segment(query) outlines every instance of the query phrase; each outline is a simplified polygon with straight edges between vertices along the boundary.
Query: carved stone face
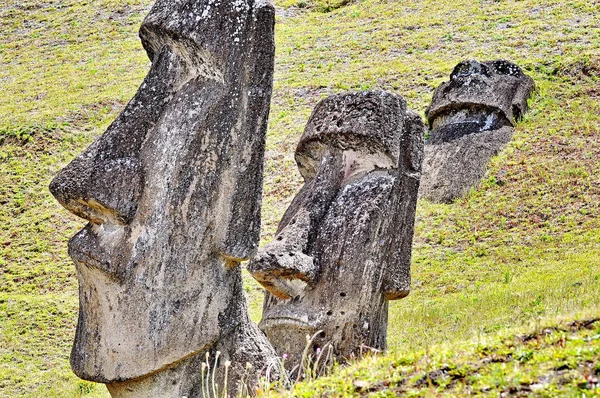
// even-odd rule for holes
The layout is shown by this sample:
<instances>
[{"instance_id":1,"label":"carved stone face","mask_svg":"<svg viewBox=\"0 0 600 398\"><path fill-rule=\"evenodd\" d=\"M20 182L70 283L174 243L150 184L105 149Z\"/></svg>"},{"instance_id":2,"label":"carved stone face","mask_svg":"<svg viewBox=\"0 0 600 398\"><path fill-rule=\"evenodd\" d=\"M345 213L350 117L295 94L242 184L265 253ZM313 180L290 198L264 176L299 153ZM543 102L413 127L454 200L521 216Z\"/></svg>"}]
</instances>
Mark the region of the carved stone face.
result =
<instances>
[{"instance_id":1,"label":"carved stone face","mask_svg":"<svg viewBox=\"0 0 600 398\"><path fill-rule=\"evenodd\" d=\"M517 65L503 60L480 62L473 60L460 62L454 69L450 76L450 81L444 83L436 89L431 105L427 111L427 116L432 128L435 132L431 138L431 143L440 142L447 142L464 135L483 131L496 130L506 126L512 126L523 115L527 108L527 101L533 89L533 82Z\"/></svg>"},{"instance_id":2,"label":"carved stone face","mask_svg":"<svg viewBox=\"0 0 600 398\"><path fill-rule=\"evenodd\" d=\"M425 156L423 166L423 174L419 195L431 201L448 203L466 194L481 181L485 174L486 167L491 157L497 154L511 139L514 125L527 109L527 101L534 88L534 82L515 64L502 60L488 62L466 61L459 63L451 74L448 82L443 83L435 90L431 104L427 112L427 118L432 129L429 138L425 144Z\"/></svg>"},{"instance_id":3,"label":"carved stone face","mask_svg":"<svg viewBox=\"0 0 600 398\"><path fill-rule=\"evenodd\" d=\"M236 2L190 1L177 2L158 0L140 29L142 41L152 61L151 69L136 95L103 135L57 175L50 185L51 192L68 210L88 220L89 224L69 241L69 252L75 263L79 280L80 314L71 360L75 373L85 379L107 383L137 378L162 369L181 359L208 348L242 321L244 308L239 262L250 257L256 251L260 222L260 203L264 141L272 82L274 9L266 2L240 1Z\"/></svg>"},{"instance_id":4,"label":"carved stone face","mask_svg":"<svg viewBox=\"0 0 600 398\"><path fill-rule=\"evenodd\" d=\"M269 290L264 303L263 318L259 325L279 353L289 355L291 365L299 363L306 343L305 336L321 330L321 334L314 342L314 348L330 343L334 346L334 355L341 359L359 353L362 345L384 349L387 323L387 300L402 298L408 294L410 285L410 252L422 153L422 139L424 127L419 117L407 111L404 99L393 94L382 92L368 92L329 97L316 106L295 154L305 183L282 218L274 240L262 249L249 265L250 272Z\"/></svg>"}]
</instances>

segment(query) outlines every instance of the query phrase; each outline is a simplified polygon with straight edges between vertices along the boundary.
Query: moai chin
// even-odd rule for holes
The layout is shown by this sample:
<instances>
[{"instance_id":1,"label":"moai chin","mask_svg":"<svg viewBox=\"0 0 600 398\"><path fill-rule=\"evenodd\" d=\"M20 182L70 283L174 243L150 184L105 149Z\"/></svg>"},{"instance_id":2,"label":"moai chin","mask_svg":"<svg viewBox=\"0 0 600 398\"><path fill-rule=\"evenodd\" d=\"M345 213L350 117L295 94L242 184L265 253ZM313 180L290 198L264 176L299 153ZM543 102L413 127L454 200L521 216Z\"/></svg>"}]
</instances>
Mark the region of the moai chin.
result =
<instances>
[{"instance_id":1,"label":"moai chin","mask_svg":"<svg viewBox=\"0 0 600 398\"><path fill-rule=\"evenodd\" d=\"M534 82L515 64L502 60L490 61L481 63L472 60L460 62L454 69L449 81L442 84L435 90L432 102L427 112L427 117L432 130L429 138L425 143L425 152L421 184L419 196L434 202L448 203L467 194L471 188L476 186L484 176L488 162L511 140L515 124L527 109L527 101L534 88Z\"/></svg>"},{"instance_id":2,"label":"moai chin","mask_svg":"<svg viewBox=\"0 0 600 398\"><path fill-rule=\"evenodd\" d=\"M80 314L70 361L74 372L83 379L106 383L113 397L201 397L201 368L207 351L212 359L220 351L217 381L223 387L223 364L231 360L229 392L235 391L234 383L244 375L247 361L258 371L276 356L263 334L248 319L239 264L256 253L259 235L264 143L272 86L274 54L274 6L267 0L216 1L212 0L157 0L139 30L142 43L153 64L135 96L104 134L56 176L49 187L58 202L90 223L69 241L69 253L75 263L79 282Z\"/></svg>"},{"instance_id":3,"label":"moai chin","mask_svg":"<svg viewBox=\"0 0 600 398\"><path fill-rule=\"evenodd\" d=\"M299 364L306 344L305 336L322 332L313 342L312 350L331 344L336 358L344 360L370 348L385 349L386 341L388 300L401 299L410 292L410 262L416 202L420 175L425 127L419 116L407 109L403 98L389 92L362 92L328 97L317 105L310 118L296 150L296 161L305 183L283 216L273 241L265 246L249 264L249 271L267 289L260 326L280 355L287 354L289 367Z\"/></svg>"}]
</instances>

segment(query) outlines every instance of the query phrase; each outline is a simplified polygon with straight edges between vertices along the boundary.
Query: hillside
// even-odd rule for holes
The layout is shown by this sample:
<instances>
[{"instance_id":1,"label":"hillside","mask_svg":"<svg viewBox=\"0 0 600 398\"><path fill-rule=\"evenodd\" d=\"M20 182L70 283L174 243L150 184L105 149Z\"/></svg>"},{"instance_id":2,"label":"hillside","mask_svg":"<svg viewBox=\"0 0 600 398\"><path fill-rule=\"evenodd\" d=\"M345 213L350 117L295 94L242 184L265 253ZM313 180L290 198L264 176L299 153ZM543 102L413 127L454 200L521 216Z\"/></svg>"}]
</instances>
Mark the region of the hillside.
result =
<instances>
[{"instance_id":1,"label":"hillside","mask_svg":"<svg viewBox=\"0 0 600 398\"><path fill-rule=\"evenodd\" d=\"M367 360L324 380L297 387L297 395L309 397L316 387L334 394L388 396L399 393L422 395L481 393L532 393L552 395L600 395L598 384L592 378L600 372L599 323L572 323L600 318L600 3L592 1L524 0L492 1L278 0L276 71L266 153L262 243L268 241L301 182L292 153L313 106L324 96L348 90L385 89L404 96L410 107L423 115L435 87L447 78L454 65L464 59L508 59L520 65L536 82L537 90L510 146L492 161L487 178L466 198L447 206L419 202L412 262L413 292L405 299L391 303L388 338L390 355ZM107 397L105 387L78 380L69 370L68 357L77 317L77 280L66 251L67 240L84 224L54 202L46 187L54 174L99 135L130 99L150 65L137 38L137 30L151 0L4 0L0 5L0 289L0 397ZM249 277L246 285L253 319L259 320L262 292ZM484 362L494 354L507 360ZM469 383L463 381L472 376L481 378Z\"/></svg>"}]
</instances>

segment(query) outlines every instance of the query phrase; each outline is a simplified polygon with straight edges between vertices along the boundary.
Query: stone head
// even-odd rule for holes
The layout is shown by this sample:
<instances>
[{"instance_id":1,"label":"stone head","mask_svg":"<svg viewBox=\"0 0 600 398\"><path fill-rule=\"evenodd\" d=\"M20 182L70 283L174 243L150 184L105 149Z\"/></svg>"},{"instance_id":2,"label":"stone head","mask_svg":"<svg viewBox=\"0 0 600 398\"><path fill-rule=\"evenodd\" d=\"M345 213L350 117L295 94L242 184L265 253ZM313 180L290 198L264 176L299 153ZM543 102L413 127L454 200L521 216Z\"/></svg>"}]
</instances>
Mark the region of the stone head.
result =
<instances>
[{"instance_id":1,"label":"stone head","mask_svg":"<svg viewBox=\"0 0 600 398\"><path fill-rule=\"evenodd\" d=\"M450 80L442 84L435 90L431 104L427 111L427 117L432 129L445 130L436 132L432 137L435 142L454 139L460 136L479 131L496 130L504 126L513 126L520 119L527 109L527 101L534 87L533 80L529 77L516 65L508 61L500 60L481 62L470 60L459 63L454 69L450 76Z\"/></svg>"},{"instance_id":2,"label":"stone head","mask_svg":"<svg viewBox=\"0 0 600 398\"><path fill-rule=\"evenodd\" d=\"M304 336L321 330L322 334L313 342L316 348L332 342L337 358L357 353L361 344L379 347L385 346L385 325L387 317L387 300L401 298L408 294L410 283L410 253L416 200L422 155L423 124L417 115L407 110L405 101L397 95L386 92L363 92L329 97L320 102L313 111L296 150L296 161L305 183L282 218L273 241L264 247L249 265L250 273L270 291L266 297L260 326L278 351L290 355L292 363L299 361L305 342Z\"/></svg>"},{"instance_id":3,"label":"stone head","mask_svg":"<svg viewBox=\"0 0 600 398\"><path fill-rule=\"evenodd\" d=\"M449 203L460 197L467 195L472 188L477 186L486 173L487 164L511 139L515 124L527 110L527 101L534 88L533 80L516 65L508 61L502 60L480 62L471 60L461 62L454 68L449 81L443 83L435 90L431 104L426 113L431 129L429 137L425 144L425 153L420 190L420 196L434 202Z\"/></svg>"},{"instance_id":4,"label":"stone head","mask_svg":"<svg viewBox=\"0 0 600 398\"><path fill-rule=\"evenodd\" d=\"M239 264L256 252L260 225L260 203L264 141L272 83L274 10L270 2L246 0L231 2L158 0L141 26L140 38L152 62L150 70L135 96L102 136L60 172L50 184L50 191L63 206L90 222L69 241L69 253L75 263L79 282L80 314L71 360L75 373L85 379L107 383L132 379L156 372L180 360L209 347L236 325L244 309Z\"/></svg>"}]
</instances>

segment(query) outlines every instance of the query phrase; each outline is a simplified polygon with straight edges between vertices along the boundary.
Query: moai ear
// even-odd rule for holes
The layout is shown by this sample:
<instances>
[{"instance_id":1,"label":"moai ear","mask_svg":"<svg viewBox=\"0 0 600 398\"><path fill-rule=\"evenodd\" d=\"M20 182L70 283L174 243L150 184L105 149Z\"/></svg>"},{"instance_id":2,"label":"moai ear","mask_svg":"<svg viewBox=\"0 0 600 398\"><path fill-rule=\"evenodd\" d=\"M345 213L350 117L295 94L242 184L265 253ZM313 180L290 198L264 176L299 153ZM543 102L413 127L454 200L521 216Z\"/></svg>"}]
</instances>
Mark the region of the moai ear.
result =
<instances>
[{"instance_id":1,"label":"moai ear","mask_svg":"<svg viewBox=\"0 0 600 398\"><path fill-rule=\"evenodd\" d=\"M404 118L404 134L402 134L401 147L402 158L406 172L420 174L422 166L423 156L423 147L424 137L427 129L420 116L415 112L408 109Z\"/></svg>"},{"instance_id":2,"label":"moai ear","mask_svg":"<svg viewBox=\"0 0 600 398\"><path fill-rule=\"evenodd\" d=\"M267 126L271 94L274 63L274 29L275 11L271 1L255 2L255 7L248 30L246 42L248 48L244 55L244 69L239 78L246 79L245 85L250 89L241 93L246 97L246 106L238 121L239 132L236 136L234 153L238 156L237 163L232 180L236 182L232 185L224 183L227 189L222 192L223 218L229 222L223 230L217 250L225 257L236 261L247 260L256 254L260 237L262 182L264 157L264 143Z\"/></svg>"},{"instance_id":3,"label":"moai ear","mask_svg":"<svg viewBox=\"0 0 600 398\"><path fill-rule=\"evenodd\" d=\"M401 142L402 163L395 175L395 179L392 197L396 198L398 204L390 214L392 220L388 227L390 231L382 231L380 238L388 243L383 250L387 253L383 256L385 260L383 273L384 277L382 288L384 296L387 300L398 300L409 294L411 277L410 266L417 196L422 169L424 138L426 127L420 116L411 110L406 111Z\"/></svg>"}]
</instances>

